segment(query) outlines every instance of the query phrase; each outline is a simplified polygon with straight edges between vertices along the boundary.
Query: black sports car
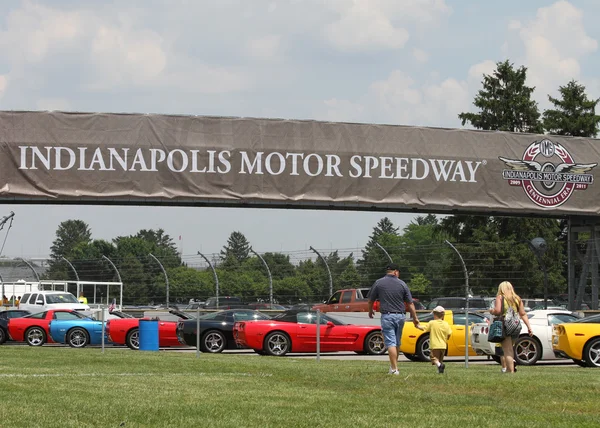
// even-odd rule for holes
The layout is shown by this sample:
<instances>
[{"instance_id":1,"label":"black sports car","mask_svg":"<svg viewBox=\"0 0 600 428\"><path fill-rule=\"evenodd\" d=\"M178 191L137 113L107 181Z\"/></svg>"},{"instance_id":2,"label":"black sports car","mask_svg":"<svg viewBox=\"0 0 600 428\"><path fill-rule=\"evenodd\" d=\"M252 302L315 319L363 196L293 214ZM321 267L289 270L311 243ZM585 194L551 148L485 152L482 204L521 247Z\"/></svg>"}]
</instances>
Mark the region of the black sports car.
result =
<instances>
[{"instance_id":1,"label":"black sports car","mask_svg":"<svg viewBox=\"0 0 600 428\"><path fill-rule=\"evenodd\" d=\"M200 316L200 348L202 352L219 353L226 349L237 349L233 334L233 326L236 321L258 320L263 320L270 319L269 316L258 311L247 309L232 309L212 313ZM189 346L196 347L197 339L197 319L180 321L177 327L177 336L180 343Z\"/></svg>"},{"instance_id":2,"label":"black sports car","mask_svg":"<svg viewBox=\"0 0 600 428\"><path fill-rule=\"evenodd\" d=\"M7 310L3 311L0 311L0 344L2 344L9 339L8 328L8 319L15 318L19 318L30 314L30 312L26 310Z\"/></svg>"}]
</instances>

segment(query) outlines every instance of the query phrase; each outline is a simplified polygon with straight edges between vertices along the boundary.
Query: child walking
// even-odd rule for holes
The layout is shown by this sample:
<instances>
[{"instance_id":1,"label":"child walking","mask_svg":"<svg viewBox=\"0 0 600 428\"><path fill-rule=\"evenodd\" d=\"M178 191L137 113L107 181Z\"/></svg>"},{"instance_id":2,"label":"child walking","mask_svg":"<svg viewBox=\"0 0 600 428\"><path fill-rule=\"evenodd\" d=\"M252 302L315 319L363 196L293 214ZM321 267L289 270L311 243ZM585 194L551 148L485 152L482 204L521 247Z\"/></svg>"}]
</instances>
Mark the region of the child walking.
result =
<instances>
[{"instance_id":1,"label":"child walking","mask_svg":"<svg viewBox=\"0 0 600 428\"><path fill-rule=\"evenodd\" d=\"M430 333L430 356L432 364L436 365L440 374L444 373L445 366L443 360L447 347L447 342L452 333L450 325L444 320L445 310L441 305L434 308L433 313L434 319L425 326L418 325L417 328Z\"/></svg>"}]
</instances>

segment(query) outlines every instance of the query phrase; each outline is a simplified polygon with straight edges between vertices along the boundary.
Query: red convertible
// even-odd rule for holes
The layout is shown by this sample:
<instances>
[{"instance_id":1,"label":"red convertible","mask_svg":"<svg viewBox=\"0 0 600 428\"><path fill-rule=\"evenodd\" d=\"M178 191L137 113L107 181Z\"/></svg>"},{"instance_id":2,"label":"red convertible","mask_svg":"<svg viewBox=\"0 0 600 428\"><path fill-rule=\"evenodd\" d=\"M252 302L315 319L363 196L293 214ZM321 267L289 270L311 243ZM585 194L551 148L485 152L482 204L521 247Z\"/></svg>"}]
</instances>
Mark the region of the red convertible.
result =
<instances>
[{"instance_id":1,"label":"red convertible","mask_svg":"<svg viewBox=\"0 0 600 428\"><path fill-rule=\"evenodd\" d=\"M19 342L25 342L31 346L40 346L47 342L54 343L48 331L48 325L51 320L74 320L76 319L89 318L77 311L61 309L52 309L44 312L41 312L19 318L13 318L8 320L8 333L13 340Z\"/></svg>"},{"instance_id":2,"label":"red convertible","mask_svg":"<svg viewBox=\"0 0 600 428\"><path fill-rule=\"evenodd\" d=\"M130 349L139 350L139 318L123 318L121 319L112 319L107 321L106 332L109 341L116 345L127 345ZM179 341L176 332L178 321L166 321L158 320L159 347L181 347L182 345ZM182 319L190 319L191 317L184 313L171 309L170 313L175 315Z\"/></svg>"},{"instance_id":3,"label":"red convertible","mask_svg":"<svg viewBox=\"0 0 600 428\"><path fill-rule=\"evenodd\" d=\"M281 313L269 320L245 321L236 322L233 329L234 337L238 347L254 349L256 353L277 356L282 356L290 352L316 352L316 342L317 328L316 321L317 313L313 311L299 310L290 310ZM386 351L381 328L377 326L357 325L347 325L327 314L321 314L319 330L321 352L353 351L362 354L383 355Z\"/></svg>"}]
</instances>

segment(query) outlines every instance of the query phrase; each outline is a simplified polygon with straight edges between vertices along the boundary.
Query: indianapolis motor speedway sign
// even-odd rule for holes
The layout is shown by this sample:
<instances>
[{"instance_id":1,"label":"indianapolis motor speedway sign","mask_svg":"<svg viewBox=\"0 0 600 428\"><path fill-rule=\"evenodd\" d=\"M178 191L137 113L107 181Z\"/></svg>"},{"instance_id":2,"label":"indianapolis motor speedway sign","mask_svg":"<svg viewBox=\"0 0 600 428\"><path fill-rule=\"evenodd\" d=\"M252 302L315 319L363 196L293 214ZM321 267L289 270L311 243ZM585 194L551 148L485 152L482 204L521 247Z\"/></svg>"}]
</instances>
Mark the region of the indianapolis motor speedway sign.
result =
<instances>
[{"instance_id":1,"label":"indianapolis motor speedway sign","mask_svg":"<svg viewBox=\"0 0 600 428\"><path fill-rule=\"evenodd\" d=\"M564 215L600 215L600 187L593 182L599 160L600 140L513 133L382 125L270 119L158 115L43 112L0 112L0 202L151 204L366 209L443 212L490 212L511 214Z\"/></svg>"}]
</instances>

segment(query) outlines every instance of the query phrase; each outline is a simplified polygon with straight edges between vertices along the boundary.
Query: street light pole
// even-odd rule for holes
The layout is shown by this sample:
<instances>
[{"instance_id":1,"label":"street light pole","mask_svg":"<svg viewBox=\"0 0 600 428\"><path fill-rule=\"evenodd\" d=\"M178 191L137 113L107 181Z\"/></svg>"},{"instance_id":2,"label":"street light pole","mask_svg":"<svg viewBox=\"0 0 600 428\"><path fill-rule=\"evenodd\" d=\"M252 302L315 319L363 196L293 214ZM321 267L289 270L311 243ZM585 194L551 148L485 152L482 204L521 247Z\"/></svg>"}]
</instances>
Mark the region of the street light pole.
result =
<instances>
[{"instance_id":1,"label":"street light pole","mask_svg":"<svg viewBox=\"0 0 600 428\"><path fill-rule=\"evenodd\" d=\"M546 310L548 306L547 302L548 298L548 275L547 270L545 264L543 260L543 255L547 249L547 244L544 238L538 237L526 242L530 247L536 256L539 264L542 269L544 276L544 307Z\"/></svg>"}]
</instances>

